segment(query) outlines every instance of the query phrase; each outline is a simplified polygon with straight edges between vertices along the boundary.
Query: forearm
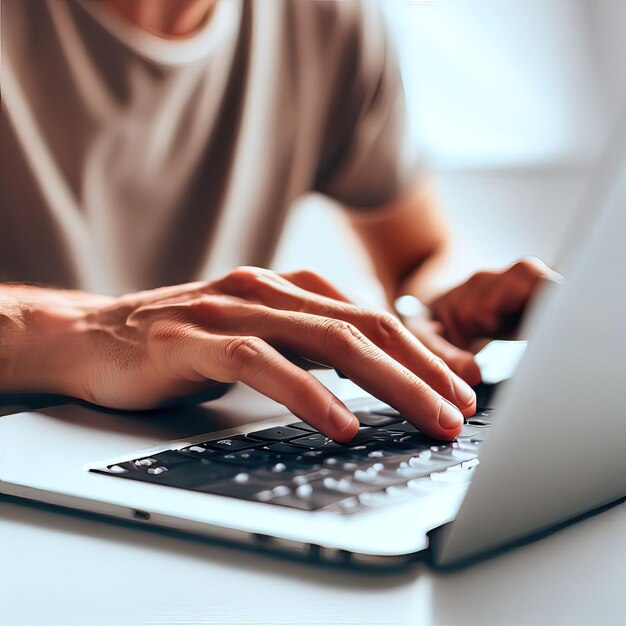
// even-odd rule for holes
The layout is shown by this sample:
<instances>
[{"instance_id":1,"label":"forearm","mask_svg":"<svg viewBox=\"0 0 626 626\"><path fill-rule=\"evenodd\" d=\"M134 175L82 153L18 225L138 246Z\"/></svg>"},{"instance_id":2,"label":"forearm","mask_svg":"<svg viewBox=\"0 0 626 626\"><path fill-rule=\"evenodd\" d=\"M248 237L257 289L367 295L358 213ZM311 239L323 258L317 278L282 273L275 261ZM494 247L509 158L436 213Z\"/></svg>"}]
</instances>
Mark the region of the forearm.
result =
<instances>
[{"instance_id":1,"label":"forearm","mask_svg":"<svg viewBox=\"0 0 626 626\"><path fill-rule=\"evenodd\" d=\"M411 295L417 297L420 301L427 303L431 301L443 290L445 271L449 261L449 246L445 245L433 252L427 257L416 264L404 275L398 277L393 295L394 300L403 295Z\"/></svg>"},{"instance_id":2,"label":"forearm","mask_svg":"<svg viewBox=\"0 0 626 626\"><path fill-rule=\"evenodd\" d=\"M451 236L444 216L439 206L432 182L424 177L411 191L370 215L353 215L352 224L363 242L372 260L374 268L391 306L400 295L412 294L425 301L432 299L441 286L441 278L448 262L451 245Z\"/></svg>"},{"instance_id":3,"label":"forearm","mask_svg":"<svg viewBox=\"0 0 626 626\"><path fill-rule=\"evenodd\" d=\"M398 282L397 290L394 295L394 302L402 296L414 296L424 305L428 307L440 296L451 288L450 267L450 245L445 245L416 265ZM409 303L409 307L414 306Z\"/></svg>"}]
</instances>

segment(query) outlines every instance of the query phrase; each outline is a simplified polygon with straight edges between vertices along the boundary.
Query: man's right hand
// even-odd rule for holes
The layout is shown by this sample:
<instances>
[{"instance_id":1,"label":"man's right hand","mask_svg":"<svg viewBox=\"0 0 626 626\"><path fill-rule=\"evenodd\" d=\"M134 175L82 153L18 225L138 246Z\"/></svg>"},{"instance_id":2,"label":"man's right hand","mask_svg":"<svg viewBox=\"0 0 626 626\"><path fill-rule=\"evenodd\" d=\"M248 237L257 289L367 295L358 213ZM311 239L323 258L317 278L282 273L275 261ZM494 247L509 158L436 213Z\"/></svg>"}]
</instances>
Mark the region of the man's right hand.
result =
<instances>
[{"instance_id":1,"label":"man's right hand","mask_svg":"<svg viewBox=\"0 0 626 626\"><path fill-rule=\"evenodd\" d=\"M124 409L149 409L182 397L241 381L287 407L291 412L338 441L349 441L358 431L358 419L311 374L294 363L299 357L337 368L370 393L399 410L405 418L431 437L452 440L461 430L463 417L475 413L475 396L470 387L388 313L356 307L319 275L305 271L282 275L258 268L242 267L216 281L185 284L126 295L116 299L76 292L62 292L26 287L0 287L0 332L11 338L0 345L0 392L58 392L108 407Z\"/></svg>"}]
</instances>

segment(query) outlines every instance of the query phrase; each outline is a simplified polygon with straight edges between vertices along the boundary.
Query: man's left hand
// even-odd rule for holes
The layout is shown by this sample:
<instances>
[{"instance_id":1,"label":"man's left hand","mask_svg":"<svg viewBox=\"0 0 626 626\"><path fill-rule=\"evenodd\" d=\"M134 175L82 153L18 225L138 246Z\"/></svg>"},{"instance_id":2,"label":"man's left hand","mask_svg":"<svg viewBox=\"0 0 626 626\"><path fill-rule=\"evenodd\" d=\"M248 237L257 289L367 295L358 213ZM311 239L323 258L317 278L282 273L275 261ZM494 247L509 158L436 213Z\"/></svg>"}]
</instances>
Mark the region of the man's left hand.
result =
<instances>
[{"instance_id":1,"label":"man's left hand","mask_svg":"<svg viewBox=\"0 0 626 626\"><path fill-rule=\"evenodd\" d=\"M481 339L505 338L516 331L520 320L528 304L540 285L546 282L561 282L562 278L538 259L524 258L501 270L483 271L477 272L466 281L435 299L430 305L432 320L420 317L408 321L407 326L431 351L444 359L450 368L472 385L480 383L480 371L469 349L474 341Z\"/></svg>"}]
</instances>

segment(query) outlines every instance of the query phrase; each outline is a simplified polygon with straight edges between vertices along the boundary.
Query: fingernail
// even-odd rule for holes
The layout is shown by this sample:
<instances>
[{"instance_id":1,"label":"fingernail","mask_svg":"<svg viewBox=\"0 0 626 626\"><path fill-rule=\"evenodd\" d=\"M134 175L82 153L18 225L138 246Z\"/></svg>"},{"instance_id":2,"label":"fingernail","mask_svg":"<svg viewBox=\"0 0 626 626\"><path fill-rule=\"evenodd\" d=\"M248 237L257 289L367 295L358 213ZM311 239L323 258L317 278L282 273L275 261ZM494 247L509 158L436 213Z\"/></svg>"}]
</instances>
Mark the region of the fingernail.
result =
<instances>
[{"instance_id":1,"label":"fingernail","mask_svg":"<svg viewBox=\"0 0 626 626\"><path fill-rule=\"evenodd\" d=\"M453 376L452 379L452 383L453 391L458 403L459 408L464 408L475 402L476 398L475 393L469 385L459 377Z\"/></svg>"},{"instance_id":2,"label":"fingernail","mask_svg":"<svg viewBox=\"0 0 626 626\"><path fill-rule=\"evenodd\" d=\"M328 417L331 424L340 432L355 426L355 422L358 424L356 417L346 408L342 405L335 401L334 400L329 409Z\"/></svg>"},{"instance_id":3,"label":"fingernail","mask_svg":"<svg viewBox=\"0 0 626 626\"><path fill-rule=\"evenodd\" d=\"M459 428L463 423L463 417L456 407L455 407L445 399L442 399L438 419L439 425L445 430L453 430Z\"/></svg>"}]
</instances>

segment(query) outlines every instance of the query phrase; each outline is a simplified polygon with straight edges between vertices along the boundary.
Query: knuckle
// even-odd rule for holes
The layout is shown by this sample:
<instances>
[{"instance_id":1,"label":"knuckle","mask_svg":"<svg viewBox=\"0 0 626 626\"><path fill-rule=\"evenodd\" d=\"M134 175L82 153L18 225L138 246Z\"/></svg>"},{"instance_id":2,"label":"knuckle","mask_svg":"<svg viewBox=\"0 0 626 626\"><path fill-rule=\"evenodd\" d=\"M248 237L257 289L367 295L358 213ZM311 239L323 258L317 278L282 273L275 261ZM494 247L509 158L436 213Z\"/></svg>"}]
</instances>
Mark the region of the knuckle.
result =
<instances>
[{"instance_id":1,"label":"knuckle","mask_svg":"<svg viewBox=\"0 0 626 626\"><path fill-rule=\"evenodd\" d=\"M478 284L482 284L483 283L493 276L493 273L486 270L480 270L473 274L469 280L468 283L474 286Z\"/></svg>"},{"instance_id":2,"label":"knuckle","mask_svg":"<svg viewBox=\"0 0 626 626\"><path fill-rule=\"evenodd\" d=\"M226 342L224 346L224 358L228 368L232 371L239 372L259 364L265 351L265 347L263 341L256 337L245 337L239 336L231 339Z\"/></svg>"},{"instance_id":3,"label":"knuckle","mask_svg":"<svg viewBox=\"0 0 626 626\"><path fill-rule=\"evenodd\" d=\"M217 321L223 318L226 314L227 305L223 300L217 297L204 296L189 303L188 307L195 317L199 317L204 321Z\"/></svg>"},{"instance_id":4,"label":"knuckle","mask_svg":"<svg viewBox=\"0 0 626 626\"><path fill-rule=\"evenodd\" d=\"M283 290L290 285L289 281L276 272L261 268L249 266L241 266L230 272L227 277L228 284L236 290L245 294L248 293L254 296L258 296L263 294L270 290Z\"/></svg>"},{"instance_id":5,"label":"knuckle","mask_svg":"<svg viewBox=\"0 0 626 626\"><path fill-rule=\"evenodd\" d=\"M449 377L451 372L449 367L447 363L440 357L436 355L431 353L428 358L428 364L431 369L438 375L445 378Z\"/></svg>"},{"instance_id":6,"label":"knuckle","mask_svg":"<svg viewBox=\"0 0 626 626\"><path fill-rule=\"evenodd\" d=\"M539 274L539 261L536 259L528 257L518 260L509 267L507 271L510 274L524 277L529 276L535 276Z\"/></svg>"},{"instance_id":7,"label":"knuckle","mask_svg":"<svg viewBox=\"0 0 626 626\"><path fill-rule=\"evenodd\" d=\"M250 266L240 266L230 272L221 280L217 284L218 289L223 292L237 295L244 298L253 297L251 298L259 297L264 289L268 285L259 278L275 275L273 272Z\"/></svg>"},{"instance_id":8,"label":"knuckle","mask_svg":"<svg viewBox=\"0 0 626 626\"><path fill-rule=\"evenodd\" d=\"M168 319L166 320L160 320L152 324L148 330L146 338L145 349L145 353L148 358L155 363L159 364L167 363L173 360L176 355L186 351L191 344L190 340L192 335L189 325L181 320Z\"/></svg>"},{"instance_id":9,"label":"knuckle","mask_svg":"<svg viewBox=\"0 0 626 626\"><path fill-rule=\"evenodd\" d=\"M405 332L404 328L396 317L389 313L384 311L380 312L379 311L368 314L369 319L369 323L373 330L373 340L379 345L383 346L396 344Z\"/></svg>"},{"instance_id":10,"label":"knuckle","mask_svg":"<svg viewBox=\"0 0 626 626\"><path fill-rule=\"evenodd\" d=\"M324 280L321 275L311 270L307 269L298 269L291 273L292 276L303 280L319 282Z\"/></svg>"},{"instance_id":11,"label":"knuckle","mask_svg":"<svg viewBox=\"0 0 626 626\"><path fill-rule=\"evenodd\" d=\"M343 320L333 319L328 319L323 324L323 330L326 341L340 348L344 348L354 343L354 341L363 341L363 334L352 324Z\"/></svg>"},{"instance_id":12,"label":"knuckle","mask_svg":"<svg viewBox=\"0 0 626 626\"><path fill-rule=\"evenodd\" d=\"M258 271L256 268L249 266L240 266L228 273L227 277L231 282L243 284L248 284L252 282L256 282L258 275Z\"/></svg>"}]
</instances>

